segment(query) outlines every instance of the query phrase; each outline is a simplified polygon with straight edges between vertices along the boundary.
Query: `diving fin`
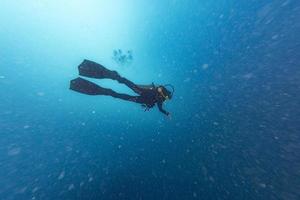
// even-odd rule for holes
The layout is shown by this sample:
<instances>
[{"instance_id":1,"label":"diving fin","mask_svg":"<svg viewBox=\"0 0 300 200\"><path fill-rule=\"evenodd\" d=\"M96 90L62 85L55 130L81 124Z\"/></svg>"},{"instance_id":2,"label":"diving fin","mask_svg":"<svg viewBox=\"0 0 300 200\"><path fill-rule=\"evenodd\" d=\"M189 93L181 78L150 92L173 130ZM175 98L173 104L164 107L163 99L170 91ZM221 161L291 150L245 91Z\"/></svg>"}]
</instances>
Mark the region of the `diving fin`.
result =
<instances>
[{"instance_id":1,"label":"diving fin","mask_svg":"<svg viewBox=\"0 0 300 200\"><path fill-rule=\"evenodd\" d=\"M89 95L110 95L114 92L111 89L103 88L89 81L79 77L79 78L74 79L70 81L70 89L75 91L81 93Z\"/></svg>"},{"instance_id":2,"label":"diving fin","mask_svg":"<svg viewBox=\"0 0 300 200\"><path fill-rule=\"evenodd\" d=\"M91 78L95 78L102 79L107 78L115 80L118 79L119 75L116 71L112 71L97 63L92 61L88 60L85 59L78 67L79 73L79 75Z\"/></svg>"}]
</instances>

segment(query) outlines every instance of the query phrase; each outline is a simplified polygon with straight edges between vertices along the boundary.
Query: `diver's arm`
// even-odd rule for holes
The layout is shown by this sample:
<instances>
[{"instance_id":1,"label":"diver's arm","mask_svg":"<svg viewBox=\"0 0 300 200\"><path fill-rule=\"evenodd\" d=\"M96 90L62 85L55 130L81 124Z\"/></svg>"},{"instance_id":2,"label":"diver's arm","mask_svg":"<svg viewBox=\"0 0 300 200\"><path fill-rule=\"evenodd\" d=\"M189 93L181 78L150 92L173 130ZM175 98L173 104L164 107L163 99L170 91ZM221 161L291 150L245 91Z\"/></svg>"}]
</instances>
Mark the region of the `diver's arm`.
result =
<instances>
[{"instance_id":1,"label":"diver's arm","mask_svg":"<svg viewBox=\"0 0 300 200\"><path fill-rule=\"evenodd\" d=\"M160 111L161 112L168 116L170 115L170 113L163 109L162 106L162 102L157 102L157 105Z\"/></svg>"}]
</instances>

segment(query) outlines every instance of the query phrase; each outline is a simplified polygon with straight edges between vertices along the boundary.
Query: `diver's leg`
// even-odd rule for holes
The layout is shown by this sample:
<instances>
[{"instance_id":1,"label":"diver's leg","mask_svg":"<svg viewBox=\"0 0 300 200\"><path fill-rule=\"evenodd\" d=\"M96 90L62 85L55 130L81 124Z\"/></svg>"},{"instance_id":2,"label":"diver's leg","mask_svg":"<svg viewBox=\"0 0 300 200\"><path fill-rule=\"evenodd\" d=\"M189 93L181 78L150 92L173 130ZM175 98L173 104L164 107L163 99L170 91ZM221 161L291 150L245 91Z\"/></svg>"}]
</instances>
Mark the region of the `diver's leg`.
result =
<instances>
[{"instance_id":1,"label":"diver's leg","mask_svg":"<svg viewBox=\"0 0 300 200\"><path fill-rule=\"evenodd\" d=\"M87 80L81 78L77 78L70 81L70 89L75 91L81 93L89 95L103 95L110 96L124 100L140 103L141 99L139 96L133 96L116 92L110 89L101 87Z\"/></svg>"},{"instance_id":2,"label":"diver's leg","mask_svg":"<svg viewBox=\"0 0 300 200\"><path fill-rule=\"evenodd\" d=\"M137 103L141 103L140 100L139 96L133 96L125 94L114 92L114 93L109 96L111 96L115 98L121 99L124 100L133 102Z\"/></svg>"},{"instance_id":3,"label":"diver's leg","mask_svg":"<svg viewBox=\"0 0 300 200\"><path fill-rule=\"evenodd\" d=\"M78 65L79 75L88 77L93 78L104 79L106 78L118 81L118 82L126 85L131 89L138 94L140 94L142 93L142 89L137 86L137 85L125 78L120 76L117 71L110 70L99 64L95 62L89 60L84 60L79 66Z\"/></svg>"},{"instance_id":4,"label":"diver's leg","mask_svg":"<svg viewBox=\"0 0 300 200\"><path fill-rule=\"evenodd\" d=\"M123 77L122 78L119 74L119 77L116 79L114 80L116 80L120 83L124 84L135 92L135 93L140 94L142 93L142 88L141 88L137 85L131 81Z\"/></svg>"}]
</instances>

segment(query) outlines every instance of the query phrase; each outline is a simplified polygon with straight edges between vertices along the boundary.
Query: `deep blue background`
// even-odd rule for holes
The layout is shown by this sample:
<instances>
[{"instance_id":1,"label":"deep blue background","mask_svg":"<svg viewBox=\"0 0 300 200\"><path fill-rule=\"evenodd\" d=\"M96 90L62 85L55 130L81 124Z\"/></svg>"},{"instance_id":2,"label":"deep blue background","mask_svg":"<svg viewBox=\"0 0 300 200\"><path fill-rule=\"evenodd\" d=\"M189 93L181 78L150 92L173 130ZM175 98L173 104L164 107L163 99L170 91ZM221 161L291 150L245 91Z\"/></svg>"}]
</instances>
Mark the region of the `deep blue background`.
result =
<instances>
[{"instance_id":1,"label":"deep blue background","mask_svg":"<svg viewBox=\"0 0 300 200\"><path fill-rule=\"evenodd\" d=\"M300 105L300 19L300 2L296 0L246 0L220 0L216 1L202 0L137 1L132 0L116 1L97 0L78 1L15 1L1 0L0 5L0 199L135 199L139 200L158 199L166 200L203 199L280 199L295 200L300 198ZM166 109L172 113L172 120L168 119L155 109L145 112L137 105L108 97L97 97L85 96L68 90L69 79L77 77L77 65L85 58L93 60L118 71L122 75L139 84L147 84L153 82L157 84L172 83L176 90L173 100L166 104ZM115 48L129 49L133 51L134 60L131 66L119 66L110 58ZM132 92L114 82L97 80L99 84L123 92Z\"/></svg>"}]
</instances>

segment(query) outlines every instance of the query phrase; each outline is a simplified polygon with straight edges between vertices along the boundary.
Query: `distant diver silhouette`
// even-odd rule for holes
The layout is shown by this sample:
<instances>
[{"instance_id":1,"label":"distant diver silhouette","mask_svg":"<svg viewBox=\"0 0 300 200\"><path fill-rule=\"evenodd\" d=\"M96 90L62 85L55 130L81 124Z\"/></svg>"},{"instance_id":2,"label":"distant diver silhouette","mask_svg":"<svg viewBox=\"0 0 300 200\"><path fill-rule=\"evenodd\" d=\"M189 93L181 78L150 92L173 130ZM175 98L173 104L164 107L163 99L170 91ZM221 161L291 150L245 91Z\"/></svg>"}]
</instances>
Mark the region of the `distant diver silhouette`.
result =
<instances>
[{"instance_id":1,"label":"distant diver silhouette","mask_svg":"<svg viewBox=\"0 0 300 200\"><path fill-rule=\"evenodd\" d=\"M130 50L128 50L126 54L122 52L121 48L113 51L113 57L112 57L113 59L117 64L122 66L129 65L132 63L133 59L132 51Z\"/></svg>"},{"instance_id":2,"label":"distant diver silhouette","mask_svg":"<svg viewBox=\"0 0 300 200\"><path fill-rule=\"evenodd\" d=\"M133 96L126 94L118 93L112 90L113 89L104 88L94 83L79 77L70 81L70 89L75 91L81 93L89 95L105 95L141 104L147 112L150 108L153 108L156 103L158 107L161 112L170 117L170 113L164 110L162 106L164 101L172 99L174 91L174 87L170 84L166 85L160 85L156 86L152 83L151 85L138 85L125 78L120 76L117 71L112 71L97 63L89 60L84 60L78 67L79 75L91 78L102 79L110 79L118 81L120 83L124 84L135 92L139 96ZM171 92L165 87L169 87L173 90Z\"/></svg>"}]
</instances>

